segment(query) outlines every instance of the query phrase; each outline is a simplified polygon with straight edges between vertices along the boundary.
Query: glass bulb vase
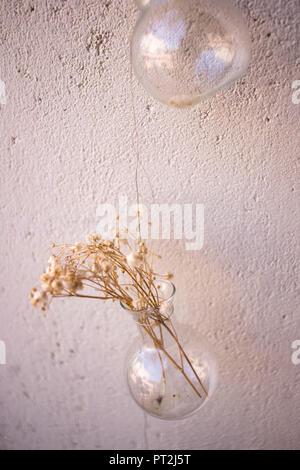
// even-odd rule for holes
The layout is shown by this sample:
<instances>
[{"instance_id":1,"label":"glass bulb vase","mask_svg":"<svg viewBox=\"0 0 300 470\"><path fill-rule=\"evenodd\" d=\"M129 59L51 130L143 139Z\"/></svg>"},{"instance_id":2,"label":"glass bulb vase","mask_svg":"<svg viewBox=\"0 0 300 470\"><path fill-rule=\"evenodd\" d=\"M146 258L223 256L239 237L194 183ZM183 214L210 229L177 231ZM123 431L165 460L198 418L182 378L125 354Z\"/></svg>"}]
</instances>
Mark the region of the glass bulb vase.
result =
<instances>
[{"instance_id":1,"label":"glass bulb vase","mask_svg":"<svg viewBox=\"0 0 300 470\"><path fill-rule=\"evenodd\" d=\"M141 9L141 14L133 33L131 45L131 58L136 77L150 94L159 101L170 106L183 107L191 106L216 93L243 75L246 71L250 62L251 46L249 32L239 9L232 4L230 0L138 0L137 4Z\"/></svg>"},{"instance_id":2,"label":"glass bulb vase","mask_svg":"<svg viewBox=\"0 0 300 470\"><path fill-rule=\"evenodd\" d=\"M200 409L212 395L216 385L217 377L217 368L215 356L207 341L193 329L184 325L174 325L174 302L175 289L174 285L168 281L161 281L158 286L160 299L160 307L143 310L131 310L121 303L122 307L132 316L137 325L140 334L133 342L127 354L126 367L127 381L131 395L137 404L149 414L158 418L172 420L185 418Z\"/></svg>"}]
</instances>

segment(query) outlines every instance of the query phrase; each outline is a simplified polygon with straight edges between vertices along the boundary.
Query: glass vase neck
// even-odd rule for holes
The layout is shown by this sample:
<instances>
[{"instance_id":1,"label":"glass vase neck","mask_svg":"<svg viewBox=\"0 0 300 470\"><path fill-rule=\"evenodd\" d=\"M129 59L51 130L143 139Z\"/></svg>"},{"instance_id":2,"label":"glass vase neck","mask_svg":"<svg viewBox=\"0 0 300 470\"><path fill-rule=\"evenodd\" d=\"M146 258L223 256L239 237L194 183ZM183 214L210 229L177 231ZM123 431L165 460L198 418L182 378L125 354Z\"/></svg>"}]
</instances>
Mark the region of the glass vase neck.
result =
<instances>
[{"instance_id":1,"label":"glass vase neck","mask_svg":"<svg viewBox=\"0 0 300 470\"><path fill-rule=\"evenodd\" d=\"M133 309L128 306L122 302L120 302L121 306L124 310L128 312L135 322L140 326L147 325L154 323L160 320L168 321L173 313L174 309L174 300L176 289L173 283L165 280L157 281L155 283L157 294L157 305L150 305L145 308L141 309Z\"/></svg>"},{"instance_id":2,"label":"glass vase neck","mask_svg":"<svg viewBox=\"0 0 300 470\"><path fill-rule=\"evenodd\" d=\"M162 281L156 283L156 286L158 294L158 301L157 306L148 306L147 308L140 310L133 310L121 302L122 308L127 311L136 324L141 335L142 339L145 344L149 343L153 345L153 341L155 344L158 337L159 342L162 336L162 327L165 331L167 329L174 330L173 321L175 288L175 287L170 281Z\"/></svg>"}]
</instances>

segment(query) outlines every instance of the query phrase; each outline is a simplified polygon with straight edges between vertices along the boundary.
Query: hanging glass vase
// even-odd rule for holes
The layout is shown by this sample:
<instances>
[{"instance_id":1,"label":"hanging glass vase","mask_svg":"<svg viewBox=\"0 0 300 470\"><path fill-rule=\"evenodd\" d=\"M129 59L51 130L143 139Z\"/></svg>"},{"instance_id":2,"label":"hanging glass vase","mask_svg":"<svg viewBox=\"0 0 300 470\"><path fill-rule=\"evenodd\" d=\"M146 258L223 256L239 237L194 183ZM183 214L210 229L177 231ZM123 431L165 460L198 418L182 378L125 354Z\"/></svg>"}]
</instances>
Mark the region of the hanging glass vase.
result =
<instances>
[{"instance_id":1,"label":"hanging glass vase","mask_svg":"<svg viewBox=\"0 0 300 470\"><path fill-rule=\"evenodd\" d=\"M170 281L161 281L158 286L160 304L157 309L138 310L131 310L121 303L122 307L132 316L137 325L140 335L133 343L128 352L126 364L127 380L130 392L136 403L148 413L162 419L179 419L187 417L201 408L211 396L215 388L217 379L217 368L214 354L205 339L190 327L174 325L174 304L175 286Z\"/></svg>"},{"instance_id":2,"label":"hanging glass vase","mask_svg":"<svg viewBox=\"0 0 300 470\"><path fill-rule=\"evenodd\" d=\"M172 106L183 107L193 105L214 94L240 77L245 73L249 65L251 45L248 30L239 9L232 4L230 0L135 0L141 10L141 14L134 31L131 46L131 59L136 76L147 91L155 98L165 104Z\"/></svg>"}]
</instances>

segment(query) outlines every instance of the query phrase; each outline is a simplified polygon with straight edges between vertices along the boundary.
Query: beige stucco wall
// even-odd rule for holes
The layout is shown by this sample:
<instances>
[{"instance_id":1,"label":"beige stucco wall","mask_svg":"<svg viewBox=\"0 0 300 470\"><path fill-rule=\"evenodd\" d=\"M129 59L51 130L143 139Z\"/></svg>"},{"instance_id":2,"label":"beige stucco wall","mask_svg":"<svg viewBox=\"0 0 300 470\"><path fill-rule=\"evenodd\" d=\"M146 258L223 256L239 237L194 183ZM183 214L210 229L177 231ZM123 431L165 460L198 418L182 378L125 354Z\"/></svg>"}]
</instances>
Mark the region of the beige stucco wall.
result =
<instances>
[{"instance_id":1,"label":"beige stucco wall","mask_svg":"<svg viewBox=\"0 0 300 470\"><path fill-rule=\"evenodd\" d=\"M130 101L128 51L128 23L133 27L138 14L133 1L85 0L2 0L0 6L0 80L5 83L6 104L0 104L1 254L0 289L0 339L6 343L7 365L0 365L0 448L155 448L159 449L300 448L300 366L293 365L291 343L300 337L298 276L299 236L299 175L299 126L300 106L292 103L292 82L300 79L299 32L300 9L299 0L239 0L253 39L253 59L248 75L231 88L190 110L173 110L157 103L135 82L134 87L142 152L142 163L152 184L151 189L144 172L140 175L144 202L191 202L205 204L205 233L203 250L193 253L186 252L181 241L162 242L163 266L174 271L177 289L176 316L197 328L213 345L218 357L220 372L219 386L212 401L196 415L179 423L162 422L146 416L131 400L123 375L125 351L136 327L116 306L72 299L55 303L47 317L29 307L27 302L28 292L37 281L47 259L49 242L76 241L97 227L97 206L123 192L132 201L135 197L134 174L133 122Z\"/></svg>"}]
</instances>

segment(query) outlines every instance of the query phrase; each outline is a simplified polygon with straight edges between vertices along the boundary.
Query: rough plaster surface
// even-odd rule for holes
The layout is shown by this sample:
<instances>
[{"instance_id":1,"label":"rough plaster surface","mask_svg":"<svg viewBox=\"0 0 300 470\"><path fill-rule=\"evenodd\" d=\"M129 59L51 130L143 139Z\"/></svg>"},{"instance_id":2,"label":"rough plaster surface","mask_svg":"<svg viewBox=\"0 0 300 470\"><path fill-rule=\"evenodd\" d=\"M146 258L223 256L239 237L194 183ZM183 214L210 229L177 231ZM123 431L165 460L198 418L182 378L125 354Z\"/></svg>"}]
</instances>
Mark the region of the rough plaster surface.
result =
<instances>
[{"instance_id":1,"label":"rough plaster surface","mask_svg":"<svg viewBox=\"0 0 300 470\"><path fill-rule=\"evenodd\" d=\"M210 340L218 356L220 371L219 386L212 401L192 418L176 423L163 422L145 416L130 398L123 375L124 356L129 339L135 332L135 325L114 305L73 300L56 302L47 318L27 306L28 292L36 282L48 256L49 242L76 241L97 226L96 208L101 202L113 200L116 194L125 193L133 201L135 160L132 140L133 130L130 103L128 53L128 25L132 27L138 14L132 0L2 0L0 6L0 79L6 84L6 104L0 105L1 193L1 260L0 283L1 307L0 339L7 344L7 366L0 366L0 448L5 449L104 448L155 449L295 449L300 448L300 367L291 363L291 342L300 338L298 277L299 234L297 172L299 160L299 106L292 104L292 81L300 78L299 34L300 0L239 0L253 38L253 59L249 74L232 87L199 106L187 111L172 110L154 101L138 84L134 83L143 165L152 183L151 190L144 172L141 176L144 202L196 202L205 204L205 243L202 250L192 254L185 251L182 242L163 242L166 267L174 271L177 288L176 317L199 329Z\"/></svg>"}]
</instances>

